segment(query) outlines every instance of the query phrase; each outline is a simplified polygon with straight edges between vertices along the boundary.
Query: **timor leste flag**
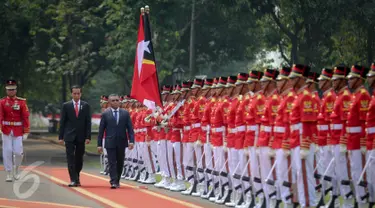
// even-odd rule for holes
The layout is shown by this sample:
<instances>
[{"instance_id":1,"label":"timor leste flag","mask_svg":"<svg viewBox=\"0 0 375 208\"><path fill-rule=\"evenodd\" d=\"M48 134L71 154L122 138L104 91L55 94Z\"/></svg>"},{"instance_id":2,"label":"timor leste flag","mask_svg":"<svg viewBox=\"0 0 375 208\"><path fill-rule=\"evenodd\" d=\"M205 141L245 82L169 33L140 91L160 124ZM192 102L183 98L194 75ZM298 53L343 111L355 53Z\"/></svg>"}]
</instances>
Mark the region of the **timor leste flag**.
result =
<instances>
[{"instance_id":1,"label":"timor leste flag","mask_svg":"<svg viewBox=\"0 0 375 208\"><path fill-rule=\"evenodd\" d=\"M133 80L132 82L131 97L137 100L142 103L146 106L151 109L155 109L157 106L162 107L160 92L156 67L154 53L152 45L151 34L149 21L148 14L144 13L140 15L140 17L138 33L137 48L134 66Z\"/></svg>"}]
</instances>

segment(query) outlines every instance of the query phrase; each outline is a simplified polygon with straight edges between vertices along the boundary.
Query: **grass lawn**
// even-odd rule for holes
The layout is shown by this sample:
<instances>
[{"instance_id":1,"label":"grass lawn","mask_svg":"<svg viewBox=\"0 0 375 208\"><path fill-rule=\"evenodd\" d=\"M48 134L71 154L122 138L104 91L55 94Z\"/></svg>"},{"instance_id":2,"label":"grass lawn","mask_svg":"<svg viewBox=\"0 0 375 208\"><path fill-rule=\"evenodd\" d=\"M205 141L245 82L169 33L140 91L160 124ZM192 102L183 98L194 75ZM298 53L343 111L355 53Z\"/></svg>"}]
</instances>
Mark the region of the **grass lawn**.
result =
<instances>
[{"instance_id":1,"label":"grass lawn","mask_svg":"<svg viewBox=\"0 0 375 208\"><path fill-rule=\"evenodd\" d=\"M90 144L87 144L86 147L86 151L93 153L98 153L97 150L97 134L92 134L91 136L91 140Z\"/></svg>"}]
</instances>

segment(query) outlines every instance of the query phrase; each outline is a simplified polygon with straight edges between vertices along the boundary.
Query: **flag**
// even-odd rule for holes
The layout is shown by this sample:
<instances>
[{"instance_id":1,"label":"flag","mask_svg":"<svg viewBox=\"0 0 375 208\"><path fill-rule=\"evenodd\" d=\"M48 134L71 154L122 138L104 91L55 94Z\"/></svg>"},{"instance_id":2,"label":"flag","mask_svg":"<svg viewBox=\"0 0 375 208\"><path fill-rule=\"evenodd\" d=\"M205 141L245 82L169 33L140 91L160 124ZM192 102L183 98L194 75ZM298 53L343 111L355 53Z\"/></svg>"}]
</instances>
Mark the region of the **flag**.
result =
<instances>
[{"instance_id":1,"label":"flag","mask_svg":"<svg viewBox=\"0 0 375 208\"><path fill-rule=\"evenodd\" d=\"M157 106L162 107L162 103L160 93L159 85L154 53L151 36L150 25L148 17L148 14L142 13L140 16L140 21L138 30L138 34L136 54L134 65L133 80L132 82L131 97L137 100L142 103L150 109L155 109Z\"/></svg>"}]
</instances>

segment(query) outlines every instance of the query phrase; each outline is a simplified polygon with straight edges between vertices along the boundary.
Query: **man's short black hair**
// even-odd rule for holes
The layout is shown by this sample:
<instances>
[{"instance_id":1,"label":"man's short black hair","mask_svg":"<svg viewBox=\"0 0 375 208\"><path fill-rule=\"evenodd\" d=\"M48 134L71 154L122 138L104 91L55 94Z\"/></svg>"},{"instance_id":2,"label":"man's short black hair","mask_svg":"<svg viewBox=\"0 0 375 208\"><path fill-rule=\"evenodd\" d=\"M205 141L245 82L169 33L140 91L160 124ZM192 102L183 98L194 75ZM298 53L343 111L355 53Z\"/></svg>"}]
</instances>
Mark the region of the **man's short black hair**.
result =
<instances>
[{"instance_id":1,"label":"man's short black hair","mask_svg":"<svg viewBox=\"0 0 375 208\"><path fill-rule=\"evenodd\" d=\"M80 89L80 92L82 92L82 88L78 85L74 85L71 87L71 91L72 93L73 89Z\"/></svg>"}]
</instances>

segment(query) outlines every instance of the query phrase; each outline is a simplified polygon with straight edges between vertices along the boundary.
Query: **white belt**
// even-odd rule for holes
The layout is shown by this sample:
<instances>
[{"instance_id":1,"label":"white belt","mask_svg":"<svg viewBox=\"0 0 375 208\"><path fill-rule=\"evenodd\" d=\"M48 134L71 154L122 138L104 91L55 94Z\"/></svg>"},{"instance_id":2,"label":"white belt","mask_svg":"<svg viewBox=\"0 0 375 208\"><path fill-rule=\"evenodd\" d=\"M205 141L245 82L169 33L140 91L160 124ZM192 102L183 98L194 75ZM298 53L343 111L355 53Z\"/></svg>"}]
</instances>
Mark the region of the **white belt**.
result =
<instances>
[{"instance_id":1,"label":"white belt","mask_svg":"<svg viewBox=\"0 0 375 208\"><path fill-rule=\"evenodd\" d=\"M331 124L331 130L342 130L343 128L343 124Z\"/></svg>"},{"instance_id":2,"label":"white belt","mask_svg":"<svg viewBox=\"0 0 375 208\"><path fill-rule=\"evenodd\" d=\"M151 129L156 130L157 130L157 126L155 126Z\"/></svg>"},{"instance_id":3,"label":"white belt","mask_svg":"<svg viewBox=\"0 0 375 208\"><path fill-rule=\"evenodd\" d=\"M370 134L374 134L375 132L375 127L370 127L368 128L367 129L367 133Z\"/></svg>"},{"instance_id":4,"label":"white belt","mask_svg":"<svg viewBox=\"0 0 375 208\"><path fill-rule=\"evenodd\" d=\"M192 129L191 128L190 126L185 126L184 129L184 131L188 131Z\"/></svg>"},{"instance_id":5,"label":"white belt","mask_svg":"<svg viewBox=\"0 0 375 208\"><path fill-rule=\"evenodd\" d=\"M301 127L302 129L302 124L300 123L296 123L298 124L291 125L291 131L300 130Z\"/></svg>"},{"instance_id":6,"label":"white belt","mask_svg":"<svg viewBox=\"0 0 375 208\"><path fill-rule=\"evenodd\" d=\"M217 127L219 128L214 128L210 129L213 130L211 131L215 133L216 131L216 133L221 132L225 131L224 130L224 127Z\"/></svg>"},{"instance_id":7,"label":"white belt","mask_svg":"<svg viewBox=\"0 0 375 208\"><path fill-rule=\"evenodd\" d=\"M22 126L22 122L15 122L3 121L2 123L3 125L16 126Z\"/></svg>"},{"instance_id":8,"label":"white belt","mask_svg":"<svg viewBox=\"0 0 375 208\"><path fill-rule=\"evenodd\" d=\"M257 130L257 126L255 125L247 125L249 126L245 126L247 127L247 131L256 131Z\"/></svg>"},{"instance_id":9,"label":"white belt","mask_svg":"<svg viewBox=\"0 0 375 208\"><path fill-rule=\"evenodd\" d=\"M233 134L237 133L237 128L229 128L228 131L228 133L232 133Z\"/></svg>"},{"instance_id":10,"label":"white belt","mask_svg":"<svg viewBox=\"0 0 375 208\"><path fill-rule=\"evenodd\" d=\"M147 132L147 128L142 128L137 130L139 130L139 132Z\"/></svg>"},{"instance_id":11,"label":"white belt","mask_svg":"<svg viewBox=\"0 0 375 208\"><path fill-rule=\"evenodd\" d=\"M267 132L271 132L272 131L272 127L270 126L261 126L261 131Z\"/></svg>"},{"instance_id":12,"label":"white belt","mask_svg":"<svg viewBox=\"0 0 375 208\"><path fill-rule=\"evenodd\" d=\"M172 128L173 131L179 131L183 129L180 128Z\"/></svg>"},{"instance_id":13,"label":"white belt","mask_svg":"<svg viewBox=\"0 0 375 208\"><path fill-rule=\"evenodd\" d=\"M237 132L241 132L246 131L246 126L242 125L244 126L238 126L237 128Z\"/></svg>"},{"instance_id":14,"label":"white belt","mask_svg":"<svg viewBox=\"0 0 375 208\"><path fill-rule=\"evenodd\" d=\"M317 125L318 130L321 131L327 131L328 129L328 125Z\"/></svg>"},{"instance_id":15,"label":"white belt","mask_svg":"<svg viewBox=\"0 0 375 208\"><path fill-rule=\"evenodd\" d=\"M138 133L140 131L138 129L134 129L134 133Z\"/></svg>"},{"instance_id":16,"label":"white belt","mask_svg":"<svg viewBox=\"0 0 375 208\"><path fill-rule=\"evenodd\" d=\"M194 123L196 124L192 124L192 128L197 128L201 127L201 123ZM202 126L202 128L203 128L203 127Z\"/></svg>"},{"instance_id":17,"label":"white belt","mask_svg":"<svg viewBox=\"0 0 375 208\"><path fill-rule=\"evenodd\" d=\"M274 132L279 133L285 133L285 127L279 126L275 126L274 128Z\"/></svg>"},{"instance_id":18,"label":"white belt","mask_svg":"<svg viewBox=\"0 0 375 208\"><path fill-rule=\"evenodd\" d=\"M356 126L358 127L347 127L347 132L350 133L361 133L362 131L362 127L360 126Z\"/></svg>"}]
</instances>

